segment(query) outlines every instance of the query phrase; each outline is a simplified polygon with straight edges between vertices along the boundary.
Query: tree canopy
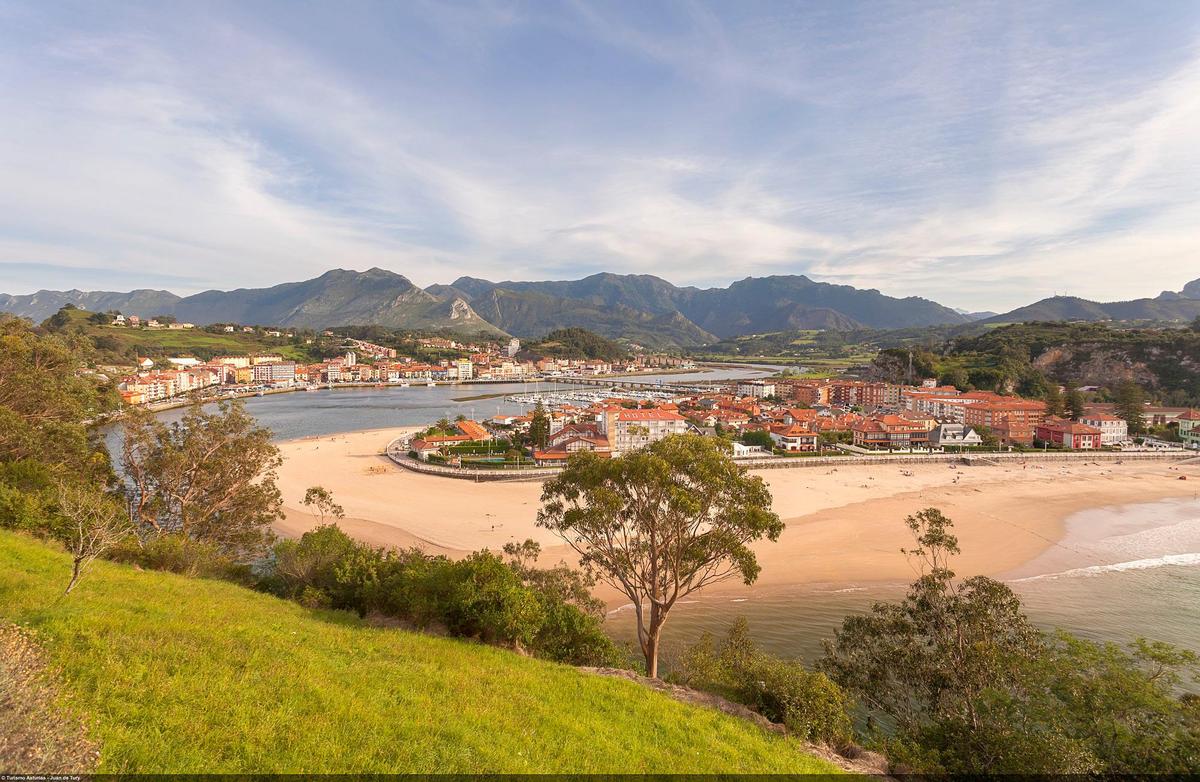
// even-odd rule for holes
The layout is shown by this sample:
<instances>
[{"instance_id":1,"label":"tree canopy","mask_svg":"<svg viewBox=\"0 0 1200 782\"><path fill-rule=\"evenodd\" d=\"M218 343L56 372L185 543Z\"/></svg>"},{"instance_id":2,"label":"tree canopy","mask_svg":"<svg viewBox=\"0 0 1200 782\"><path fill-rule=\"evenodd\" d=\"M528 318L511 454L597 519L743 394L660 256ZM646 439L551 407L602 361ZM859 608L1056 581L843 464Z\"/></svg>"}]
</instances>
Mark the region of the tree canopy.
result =
<instances>
[{"instance_id":1,"label":"tree canopy","mask_svg":"<svg viewBox=\"0 0 1200 782\"><path fill-rule=\"evenodd\" d=\"M537 524L556 532L579 553L581 566L628 597L633 602L639 642L649 676L656 677L661 632L669 613L680 598L709 585L737 577L750 585L761 569L749 544L760 539L777 540L785 525L771 509L771 496L764 482L735 464L715 440L695 435L674 435L610 460L585 452L572 456L563 472L545 485Z\"/></svg>"}]
</instances>

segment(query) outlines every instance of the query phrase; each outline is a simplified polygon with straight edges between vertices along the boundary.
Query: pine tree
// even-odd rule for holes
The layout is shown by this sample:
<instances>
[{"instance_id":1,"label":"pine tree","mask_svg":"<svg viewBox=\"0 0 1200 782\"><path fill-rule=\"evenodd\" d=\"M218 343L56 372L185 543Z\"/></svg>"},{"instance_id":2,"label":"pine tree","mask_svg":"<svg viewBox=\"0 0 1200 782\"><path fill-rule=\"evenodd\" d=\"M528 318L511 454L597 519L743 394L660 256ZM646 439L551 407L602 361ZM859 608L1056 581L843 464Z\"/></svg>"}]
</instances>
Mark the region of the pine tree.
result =
<instances>
[{"instance_id":1,"label":"pine tree","mask_svg":"<svg viewBox=\"0 0 1200 782\"><path fill-rule=\"evenodd\" d=\"M1116 414L1127 422L1129 435L1135 435L1143 434L1146 430L1144 414L1145 393L1141 386L1132 381L1126 381L1117 388Z\"/></svg>"}]
</instances>

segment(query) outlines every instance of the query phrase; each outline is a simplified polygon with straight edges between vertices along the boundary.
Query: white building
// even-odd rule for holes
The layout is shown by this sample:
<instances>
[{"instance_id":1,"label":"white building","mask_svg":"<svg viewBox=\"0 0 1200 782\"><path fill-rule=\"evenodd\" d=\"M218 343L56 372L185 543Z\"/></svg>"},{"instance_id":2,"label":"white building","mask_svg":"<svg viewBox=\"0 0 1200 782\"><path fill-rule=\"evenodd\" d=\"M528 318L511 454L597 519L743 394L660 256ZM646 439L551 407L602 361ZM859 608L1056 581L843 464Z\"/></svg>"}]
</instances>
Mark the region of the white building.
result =
<instances>
[{"instance_id":1,"label":"white building","mask_svg":"<svg viewBox=\"0 0 1200 782\"><path fill-rule=\"evenodd\" d=\"M270 363L256 364L253 368L253 378L255 383L288 383L295 382L296 362L274 362Z\"/></svg>"},{"instance_id":2,"label":"white building","mask_svg":"<svg viewBox=\"0 0 1200 782\"><path fill-rule=\"evenodd\" d=\"M776 387L774 383L762 380L741 381L737 386L736 392L738 396L747 396L755 398L775 397L776 393Z\"/></svg>"},{"instance_id":3,"label":"white building","mask_svg":"<svg viewBox=\"0 0 1200 782\"><path fill-rule=\"evenodd\" d=\"M459 359L455 362L457 369L457 376L459 380L468 380L473 378L474 374L474 367L472 363L469 359Z\"/></svg>"},{"instance_id":4,"label":"white building","mask_svg":"<svg viewBox=\"0 0 1200 782\"><path fill-rule=\"evenodd\" d=\"M1101 446L1116 445L1128 440L1128 424L1124 419L1103 413L1091 413L1083 416L1079 419L1079 423L1101 430Z\"/></svg>"},{"instance_id":5,"label":"white building","mask_svg":"<svg viewBox=\"0 0 1200 782\"><path fill-rule=\"evenodd\" d=\"M929 437L929 446L934 447L957 446L977 446L982 445L982 436L972 428L960 423L943 423L931 430Z\"/></svg>"},{"instance_id":6,"label":"white building","mask_svg":"<svg viewBox=\"0 0 1200 782\"><path fill-rule=\"evenodd\" d=\"M622 453L637 449L673 434L687 434L689 425L687 420L677 412L658 409L644 409L632 410L616 408L607 410L601 415L599 421L601 432L607 437L615 452Z\"/></svg>"},{"instance_id":7,"label":"white building","mask_svg":"<svg viewBox=\"0 0 1200 782\"><path fill-rule=\"evenodd\" d=\"M520 340L516 338L512 338L508 344L506 353L509 358L516 356L520 349Z\"/></svg>"}]
</instances>

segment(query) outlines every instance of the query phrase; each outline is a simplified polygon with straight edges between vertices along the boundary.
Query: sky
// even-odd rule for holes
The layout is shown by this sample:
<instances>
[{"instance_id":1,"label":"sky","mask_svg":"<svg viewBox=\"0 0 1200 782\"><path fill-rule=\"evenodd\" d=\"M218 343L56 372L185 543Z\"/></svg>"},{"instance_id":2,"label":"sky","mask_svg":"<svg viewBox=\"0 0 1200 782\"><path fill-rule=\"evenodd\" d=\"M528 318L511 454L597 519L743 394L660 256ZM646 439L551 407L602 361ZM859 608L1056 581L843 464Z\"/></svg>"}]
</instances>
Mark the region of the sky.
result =
<instances>
[{"instance_id":1,"label":"sky","mask_svg":"<svg viewBox=\"0 0 1200 782\"><path fill-rule=\"evenodd\" d=\"M165 288L179 293L271 285L341 268L394 270L423 286L468 275L494 279L574 279L599 271L654 274L675 283L715 287L750 275L794 274L972 309L1007 310L1059 292L1107 301L1153 295L1200 277L1200 2L913 3L909 2L464 2L218 2L0 2L0 290Z\"/></svg>"}]
</instances>

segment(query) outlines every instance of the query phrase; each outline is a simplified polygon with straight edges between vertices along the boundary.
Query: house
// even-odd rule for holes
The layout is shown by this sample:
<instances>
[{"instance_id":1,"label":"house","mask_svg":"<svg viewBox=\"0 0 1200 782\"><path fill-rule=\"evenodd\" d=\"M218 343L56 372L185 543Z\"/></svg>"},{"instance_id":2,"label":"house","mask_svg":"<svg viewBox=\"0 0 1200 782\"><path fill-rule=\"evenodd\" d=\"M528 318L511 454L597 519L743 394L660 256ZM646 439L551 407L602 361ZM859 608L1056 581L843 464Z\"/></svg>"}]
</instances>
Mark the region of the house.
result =
<instances>
[{"instance_id":1,"label":"house","mask_svg":"<svg viewBox=\"0 0 1200 782\"><path fill-rule=\"evenodd\" d=\"M930 432L929 443L931 447L961 446L979 446L983 444L982 437L974 429L963 424L947 423L938 426Z\"/></svg>"},{"instance_id":2,"label":"house","mask_svg":"<svg viewBox=\"0 0 1200 782\"><path fill-rule=\"evenodd\" d=\"M1185 413L1181 414L1176 420L1178 421L1178 434L1186 445L1200 447L1200 412L1194 409L1190 409Z\"/></svg>"},{"instance_id":3,"label":"house","mask_svg":"<svg viewBox=\"0 0 1200 782\"><path fill-rule=\"evenodd\" d=\"M673 434L685 434L688 430L688 421L678 412L653 408L633 410L610 407L604 410L599 419L600 431L609 441L616 452L622 453L639 448Z\"/></svg>"},{"instance_id":4,"label":"house","mask_svg":"<svg viewBox=\"0 0 1200 782\"><path fill-rule=\"evenodd\" d=\"M493 438L492 434L479 423L470 419L457 422L456 427L458 431L473 441L481 441L490 440Z\"/></svg>"},{"instance_id":5,"label":"house","mask_svg":"<svg viewBox=\"0 0 1200 782\"><path fill-rule=\"evenodd\" d=\"M1117 416L1105 413L1098 412L1089 414L1085 413L1078 421L1083 424L1101 430L1101 445L1106 446L1113 446L1128 440L1128 426L1125 420Z\"/></svg>"},{"instance_id":6,"label":"house","mask_svg":"<svg viewBox=\"0 0 1200 782\"><path fill-rule=\"evenodd\" d=\"M603 458L610 458L613 453L613 449L608 439L604 436L595 434L590 435L572 434L566 437L561 437L554 441L545 449L534 449L533 458L539 466L556 466L565 464L571 455L585 451L592 452Z\"/></svg>"},{"instance_id":7,"label":"house","mask_svg":"<svg viewBox=\"0 0 1200 782\"><path fill-rule=\"evenodd\" d=\"M137 362L137 366L141 369L146 370L152 369L154 365L153 360L147 357L141 359Z\"/></svg>"},{"instance_id":8,"label":"house","mask_svg":"<svg viewBox=\"0 0 1200 782\"><path fill-rule=\"evenodd\" d=\"M819 435L806 427L798 424L780 424L773 426L768 430L771 438L776 447L789 452L817 452Z\"/></svg>"},{"instance_id":9,"label":"house","mask_svg":"<svg viewBox=\"0 0 1200 782\"><path fill-rule=\"evenodd\" d=\"M774 383L762 380L752 380L740 382L737 386L736 391L738 396L745 396L755 398L761 398L774 397L776 394L776 387Z\"/></svg>"},{"instance_id":10,"label":"house","mask_svg":"<svg viewBox=\"0 0 1200 782\"><path fill-rule=\"evenodd\" d=\"M732 457L736 459L741 458L752 458L770 456L762 447L747 445L736 441L732 443Z\"/></svg>"},{"instance_id":11,"label":"house","mask_svg":"<svg viewBox=\"0 0 1200 782\"><path fill-rule=\"evenodd\" d=\"M852 427L854 446L875 449L905 449L925 447L929 441L929 431L921 424L916 423L898 415L888 414L864 419Z\"/></svg>"},{"instance_id":12,"label":"house","mask_svg":"<svg viewBox=\"0 0 1200 782\"><path fill-rule=\"evenodd\" d=\"M1044 442L1061 446L1070 449L1095 449L1101 447L1102 433L1100 429L1083 424L1055 417L1051 417L1036 427L1036 438Z\"/></svg>"}]
</instances>

